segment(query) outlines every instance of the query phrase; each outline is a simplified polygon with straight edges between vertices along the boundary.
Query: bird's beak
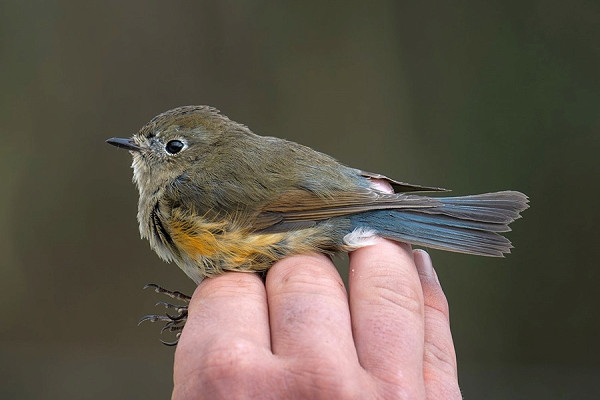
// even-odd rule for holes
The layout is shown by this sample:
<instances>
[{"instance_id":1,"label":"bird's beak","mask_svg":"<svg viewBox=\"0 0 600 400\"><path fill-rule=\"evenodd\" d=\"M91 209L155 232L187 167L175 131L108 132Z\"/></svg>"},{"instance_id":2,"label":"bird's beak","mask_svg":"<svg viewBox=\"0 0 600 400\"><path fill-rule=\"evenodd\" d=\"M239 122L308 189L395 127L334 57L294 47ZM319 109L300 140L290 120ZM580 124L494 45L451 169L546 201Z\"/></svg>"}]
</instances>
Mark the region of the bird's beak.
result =
<instances>
[{"instance_id":1,"label":"bird's beak","mask_svg":"<svg viewBox=\"0 0 600 400\"><path fill-rule=\"evenodd\" d=\"M131 151L140 151L143 149L135 143L132 139L128 138L118 138L114 137L107 140L106 141L106 142L119 148L122 148Z\"/></svg>"}]
</instances>

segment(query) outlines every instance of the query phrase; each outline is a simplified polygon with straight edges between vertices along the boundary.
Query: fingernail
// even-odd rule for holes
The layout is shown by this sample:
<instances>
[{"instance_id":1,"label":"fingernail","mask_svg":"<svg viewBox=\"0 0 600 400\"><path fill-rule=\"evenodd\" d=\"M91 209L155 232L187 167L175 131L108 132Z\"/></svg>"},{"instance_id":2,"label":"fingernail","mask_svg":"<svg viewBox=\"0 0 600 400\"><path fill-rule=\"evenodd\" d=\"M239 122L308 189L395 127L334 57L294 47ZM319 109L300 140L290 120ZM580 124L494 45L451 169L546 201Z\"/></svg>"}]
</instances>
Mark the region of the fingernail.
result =
<instances>
[{"instance_id":1,"label":"fingernail","mask_svg":"<svg viewBox=\"0 0 600 400\"><path fill-rule=\"evenodd\" d=\"M414 261L417 268L419 274L427 277L432 278L437 280L437 277L433 267L431 259L428 253L421 249L417 249L413 251L414 257Z\"/></svg>"}]
</instances>

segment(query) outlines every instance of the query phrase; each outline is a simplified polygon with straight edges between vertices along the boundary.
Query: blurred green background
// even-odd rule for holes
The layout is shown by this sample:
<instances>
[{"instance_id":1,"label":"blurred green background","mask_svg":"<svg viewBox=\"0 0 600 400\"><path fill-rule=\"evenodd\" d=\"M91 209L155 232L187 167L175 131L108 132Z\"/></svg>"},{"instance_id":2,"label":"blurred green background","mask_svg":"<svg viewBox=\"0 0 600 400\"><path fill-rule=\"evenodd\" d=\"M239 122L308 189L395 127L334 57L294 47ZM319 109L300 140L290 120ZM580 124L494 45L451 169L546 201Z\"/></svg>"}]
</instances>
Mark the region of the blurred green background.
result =
<instances>
[{"instance_id":1,"label":"blurred green background","mask_svg":"<svg viewBox=\"0 0 600 400\"><path fill-rule=\"evenodd\" d=\"M122 1L88 2L72 1L3 1L0 5L0 177L2 185L0 200L0 299L0 398L37 399L167 398L170 394L173 350L158 343L158 326L135 326L140 315L154 311L155 294L139 290L147 281L192 293L194 285L174 265L163 264L139 237L136 220L137 192L131 181L130 156L103 143L107 137L131 135L154 115L179 105L210 104L259 133L291 139L330 154L345 163L409 182L452 188L457 195L515 188L529 194L532 207L509 235L517 248L505 259L489 259L430 251L450 304L462 391L467 399L579 399L600 397L600 271L598 267L600 90L600 3L591 1L323 2L206 1L190 2Z\"/></svg>"}]
</instances>

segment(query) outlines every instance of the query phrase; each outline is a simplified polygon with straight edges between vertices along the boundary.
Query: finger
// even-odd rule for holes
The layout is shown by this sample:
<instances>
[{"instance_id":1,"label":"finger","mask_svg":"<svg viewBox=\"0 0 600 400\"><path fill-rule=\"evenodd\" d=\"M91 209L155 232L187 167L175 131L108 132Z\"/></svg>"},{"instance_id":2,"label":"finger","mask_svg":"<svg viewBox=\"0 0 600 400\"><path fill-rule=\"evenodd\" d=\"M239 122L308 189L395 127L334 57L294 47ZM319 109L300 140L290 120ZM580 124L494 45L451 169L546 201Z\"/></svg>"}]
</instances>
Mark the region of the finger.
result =
<instances>
[{"instance_id":1,"label":"finger","mask_svg":"<svg viewBox=\"0 0 600 400\"><path fill-rule=\"evenodd\" d=\"M321 254L306 255L289 257L276 263L269 271L266 282L270 316L272 349L274 354L305 359L327 355L330 360L339 360L343 363L353 361L354 365L358 365L351 332L350 316L345 288L342 280L330 259Z\"/></svg>"},{"instance_id":2,"label":"finger","mask_svg":"<svg viewBox=\"0 0 600 400\"><path fill-rule=\"evenodd\" d=\"M270 347L270 339L267 302L264 286L260 277L255 274L229 272L217 277L205 279L197 288L190 303L188 318L176 350L175 359L175 381L194 371L186 371L184 367L192 367L196 368L200 365L205 365L211 361L205 359L206 355L234 348L241 353L251 351L263 349L268 351Z\"/></svg>"},{"instance_id":3,"label":"finger","mask_svg":"<svg viewBox=\"0 0 600 400\"><path fill-rule=\"evenodd\" d=\"M196 290L190 302L188 318L175 353L174 382L173 398L199 398L217 398L216 394L231 391L230 378L235 376L241 388L259 377L272 376L273 358L270 349L270 338L266 294L262 280L256 274L229 272L214 278L205 279ZM248 371L247 365L257 366L252 371Z\"/></svg>"},{"instance_id":4,"label":"finger","mask_svg":"<svg viewBox=\"0 0 600 400\"><path fill-rule=\"evenodd\" d=\"M462 399L458 385L456 356L450 329L448 304L438 280L428 253L422 250L414 250L414 256L424 296L424 314L425 328L424 335L425 339L424 348L424 360L423 371L427 398Z\"/></svg>"},{"instance_id":5,"label":"finger","mask_svg":"<svg viewBox=\"0 0 600 400\"><path fill-rule=\"evenodd\" d=\"M423 313L423 296L418 275L413 260L410 246L380 239L375 245L361 248L351 253L349 282L350 292L350 305L355 343L361 365L376 378L408 391L408 398L420 398L424 396L422 369L423 361L424 326Z\"/></svg>"}]
</instances>

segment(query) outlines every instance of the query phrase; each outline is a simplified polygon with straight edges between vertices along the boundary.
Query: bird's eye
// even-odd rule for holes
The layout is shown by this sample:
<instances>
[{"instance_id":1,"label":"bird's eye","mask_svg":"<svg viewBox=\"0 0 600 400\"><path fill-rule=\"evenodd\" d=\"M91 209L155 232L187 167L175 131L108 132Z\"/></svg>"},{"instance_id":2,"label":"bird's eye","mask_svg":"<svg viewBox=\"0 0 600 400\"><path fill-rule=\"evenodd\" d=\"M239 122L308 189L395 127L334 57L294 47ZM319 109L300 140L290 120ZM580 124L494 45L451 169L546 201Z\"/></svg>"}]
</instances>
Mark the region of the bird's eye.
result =
<instances>
[{"instance_id":1,"label":"bird's eye","mask_svg":"<svg viewBox=\"0 0 600 400\"><path fill-rule=\"evenodd\" d=\"M178 140L171 140L166 144L165 148L167 152L171 154L175 154L181 151L184 147L184 143Z\"/></svg>"}]
</instances>

